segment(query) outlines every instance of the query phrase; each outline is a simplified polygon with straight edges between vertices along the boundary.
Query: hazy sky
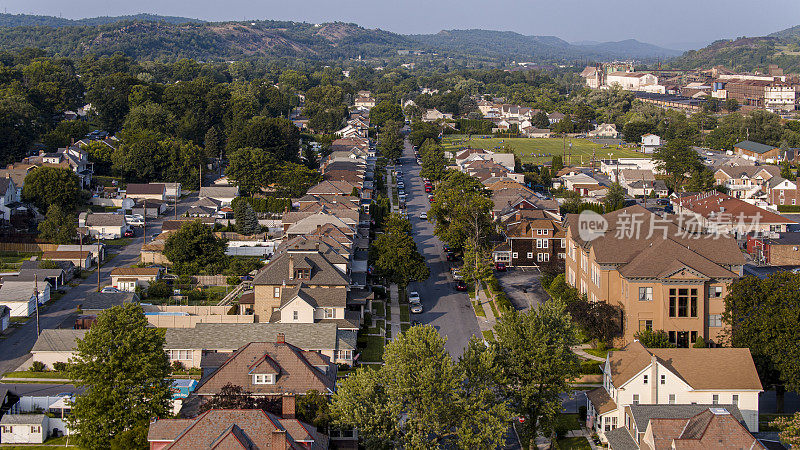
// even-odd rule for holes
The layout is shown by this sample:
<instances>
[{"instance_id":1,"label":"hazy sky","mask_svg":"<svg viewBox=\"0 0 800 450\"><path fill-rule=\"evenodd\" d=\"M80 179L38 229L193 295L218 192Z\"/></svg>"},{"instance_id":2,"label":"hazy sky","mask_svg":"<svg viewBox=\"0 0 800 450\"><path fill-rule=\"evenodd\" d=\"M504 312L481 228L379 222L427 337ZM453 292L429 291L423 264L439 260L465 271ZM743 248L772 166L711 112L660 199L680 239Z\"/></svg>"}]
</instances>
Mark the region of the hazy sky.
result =
<instances>
[{"instance_id":1,"label":"hazy sky","mask_svg":"<svg viewBox=\"0 0 800 450\"><path fill-rule=\"evenodd\" d=\"M470 28L509 30L529 35L554 35L569 41L595 40L600 41L634 38L646 42L675 47L688 44L702 45L717 39L762 35L800 24L800 0L547 0L248 0L75 0L68 2L61 0L0 0L0 6L10 13L44 14L74 18L130 14L142 12L215 20L268 19L305 21L315 23L339 20L401 33L434 33L443 29Z\"/></svg>"}]
</instances>

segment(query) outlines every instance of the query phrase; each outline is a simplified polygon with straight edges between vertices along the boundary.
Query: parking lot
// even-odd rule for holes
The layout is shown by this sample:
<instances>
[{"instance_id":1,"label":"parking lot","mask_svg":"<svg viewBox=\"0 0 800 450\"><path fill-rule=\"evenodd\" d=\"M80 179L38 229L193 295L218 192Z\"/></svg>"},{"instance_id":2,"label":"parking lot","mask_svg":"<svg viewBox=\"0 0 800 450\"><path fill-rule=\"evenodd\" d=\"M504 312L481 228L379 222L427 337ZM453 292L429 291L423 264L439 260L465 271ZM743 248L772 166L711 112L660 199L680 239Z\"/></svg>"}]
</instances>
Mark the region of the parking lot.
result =
<instances>
[{"instance_id":1,"label":"parking lot","mask_svg":"<svg viewBox=\"0 0 800 450\"><path fill-rule=\"evenodd\" d=\"M548 299L548 295L542 288L540 282L540 272L534 268L510 268L505 272L495 272L497 278L503 290L506 294L511 302L517 310L525 311L542 303Z\"/></svg>"}]
</instances>

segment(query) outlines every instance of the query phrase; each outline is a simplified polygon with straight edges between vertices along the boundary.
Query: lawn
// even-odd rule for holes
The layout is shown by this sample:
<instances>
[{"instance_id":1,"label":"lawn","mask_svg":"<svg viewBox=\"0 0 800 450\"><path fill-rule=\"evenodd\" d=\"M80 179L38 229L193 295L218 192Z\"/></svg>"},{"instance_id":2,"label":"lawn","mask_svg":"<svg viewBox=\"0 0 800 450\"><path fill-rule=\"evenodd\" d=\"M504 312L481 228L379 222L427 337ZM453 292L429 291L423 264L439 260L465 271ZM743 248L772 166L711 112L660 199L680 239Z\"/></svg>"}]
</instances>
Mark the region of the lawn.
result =
<instances>
[{"instance_id":1,"label":"lawn","mask_svg":"<svg viewBox=\"0 0 800 450\"><path fill-rule=\"evenodd\" d=\"M30 260L32 256L40 257L41 253L12 252L11 252L0 252L0 263L9 264L13 264L18 265L25 261Z\"/></svg>"},{"instance_id":2,"label":"lawn","mask_svg":"<svg viewBox=\"0 0 800 450\"><path fill-rule=\"evenodd\" d=\"M13 378L34 378L57 379L69 379L68 375L64 372L48 371L41 372L23 371L17 371L15 372L8 372L3 375L4 377Z\"/></svg>"},{"instance_id":3,"label":"lawn","mask_svg":"<svg viewBox=\"0 0 800 450\"><path fill-rule=\"evenodd\" d=\"M409 305L405 304L402 304L398 307L400 307L400 319L401 323L408 322L410 322L410 318Z\"/></svg>"},{"instance_id":4,"label":"lawn","mask_svg":"<svg viewBox=\"0 0 800 450\"><path fill-rule=\"evenodd\" d=\"M362 350L360 360L366 362L381 362L382 360L385 342L384 336L365 336L366 345Z\"/></svg>"},{"instance_id":5,"label":"lawn","mask_svg":"<svg viewBox=\"0 0 800 450\"><path fill-rule=\"evenodd\" d=\"M494 339L494 335L492 331L490 330L483 330L482 333L484 340L489 341L493 341Z\"/></svg>"},{"instance_id":6,"label":"lawn","mask_svg":"<svg viewBox=\"0 0 800 450\"><path fill-rule=\"evenodd\" d=\"M385 317L385 306L383 302L375 301L373 301L373 310L374 314L378 317Z\"/></svg>"},{"instance_id":7,"label":"lawn","mask_svg":"<svg viewBox=\"0 0 800 450\"><path fill-rule=\"evenodd\" d=\"M125 246L129 245L132 241L132 239L130 238L118 238L114 239L106 239L102 241L105 244L109 246Z\"/></svg>"},{"instance_id":8,"label":"lawn","mask_svg":"<svg viewBox=\"0 0 800 450\"><path fill-rule=\"evenodd\" d=\"M565 140L558 138L492 138L486 139L475 137L468 141L466 136L454 135L443 138L442 143L446 150L463 148L502 149L505 145L519 155L523 163L533 163L538 164L549 163L554 155L571 155L571 164L589 163L593 154L596 159L627 157L644 157L644 155L629 148L613 147L605 148L586 139L569 139ZM564 156L564 165L570 164L568 156ZM572 143L571 149L568 145Z\"/></svg>"},{"instance_id":9,"label":"lawn","mask_svg":"<svg viewBox=\"0 0 800 450\"><path fill-rule=\"evenodd\" d=\"M66 445L70 442L75 442L74 438L70 440L68 435L56 438L51 438L45 441L45 443L40 445L32 445L28 444L24 445L4 445L0 446L0 449L7 450L51 450L56 447L67 448L78 448L73 445Z\"/></svg>"},{"instance_id":10,"label":"lawn","mask_svg":"<svg viewBox=\"0 0 800 450\"><path fill-rule=\"evenodd\" d=\"M473 308L475 312L476 316L483 317L485 317L485 312L483 308L480 304L479 302L474 301L470 303L474 304L473 305Z\"/></svg>"},{"instance_id":11,"label":"lawn","mask_svg":"<svg viewBox=\"0 0 800 450\"><path fill-rule=\"evenodd\" d=\"M556 442L554 448L562 450L589 450L592 448L586 438L581 436L576 437L571 437L560 439Z\"/></svg>"},{"instance_id":12,"label":"lawn","mask_svg":"<svg viewBox=\"0 0 800 450\"><path fill-rule=\"evenodd\" d=\"M585 352L593 356L604 358L606 358L608 353L608 352L613 351L619 350L620 349L612 348L604 350L603 350L588 348L583 350L585 351Z\"/></svg>"},{"instance_id":13,"label":"lawn","mask_svg":"<svg viewBox=\"0 0 800 450\"><path fill-rule=\"evenodd\" d=\"M368 333L371 334L380 334L381 330L385 329L385 321L383 320L375 320L376 325L375 327L371 327L368 329Z\"/></svg>"}]
</instances>

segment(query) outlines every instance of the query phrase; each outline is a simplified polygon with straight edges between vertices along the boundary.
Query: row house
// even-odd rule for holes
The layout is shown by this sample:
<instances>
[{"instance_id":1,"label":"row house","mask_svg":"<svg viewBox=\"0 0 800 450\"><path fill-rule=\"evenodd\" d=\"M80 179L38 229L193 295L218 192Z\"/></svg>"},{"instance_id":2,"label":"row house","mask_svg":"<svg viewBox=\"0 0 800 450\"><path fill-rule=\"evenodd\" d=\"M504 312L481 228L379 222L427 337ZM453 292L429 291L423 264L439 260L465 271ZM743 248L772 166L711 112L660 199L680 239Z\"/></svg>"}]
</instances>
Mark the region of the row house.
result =
<instances>
[{"instance_id":1,"label":"row house","mask_svg":"<svg viewBox=\"0 0 800 450\"><path fill-rule=\"evenodd\" d=\"M705 405L735 408L748 431L757 433L759 425L759 395L763 389L749 349L745 348L646 348L639 341L634 341L621 350L609 352L603 367L603 385L587 392L587 426L602 437L619 427L634 428L625 409L642 405Z\"/></svg>"},{"instance_id":2,"label":"row house","mask_svg":"<svg viewBox=\"0 0 800 450\"><path fill-rule=\"evenodd\" d=\"M656 178L652 171L633 169L619 171L618 176L618 182L626 191L631 197L648 196L654 192L657 197L666 197L668 194L668 189L664 181Z\"/></svg>"},{"instance_id":3,"label":"row house","mask_svg":"<svg viewBox=\"0 0 800 450\"><path fill-rule=\"evenodd\" d=\"M514 187L494 190L491 191L491 197L493 202L492 213L494 219L502 222L520 211L532 211L536 210L543 211L550 217L560 220L560 209L557 201L536 193L525 187Z\"/></svg>"},{"instance_id":4,"label":"row house","mask_svg":"<svg viewBox=\"0 0 800 450\"><path fill-rule=\"evenodd\" d=\"M42 150L38 155L24 158L21 162L22 165L31 165L39 167L57 167L69 169L77 175L81 183L81 188L89 188L91 184L93 172L93 164L89 160L87 151L81 147L73 145L69 147L56 149L56 152L49 153ZM8 167L14 168L15 164Z\"/></svg>"},{"instance_id":5,"label":"row house","mask_svg":"<svg viewBox=\"0 0 800 450\"><path fill-rule=\"evenodd\" d=\"M590 233L591 229L576 215L569 215L566 220L566 281L591 301L601 301L620 306L623 312L623 335L618 340L620 344L633 342L637 332L644 329L663 330L668 334L670 342L679 347L690 347L700 336L710 345L717 345L727 331L722 322L724 303L730 284L742 276L745 260L734 238L724 234L720 235L705 234L691 227L679 226L681 220L675 216L659 216L638 205L601 215L595 228L606 229L601 233Z\"/></svg>"}]
</instances>

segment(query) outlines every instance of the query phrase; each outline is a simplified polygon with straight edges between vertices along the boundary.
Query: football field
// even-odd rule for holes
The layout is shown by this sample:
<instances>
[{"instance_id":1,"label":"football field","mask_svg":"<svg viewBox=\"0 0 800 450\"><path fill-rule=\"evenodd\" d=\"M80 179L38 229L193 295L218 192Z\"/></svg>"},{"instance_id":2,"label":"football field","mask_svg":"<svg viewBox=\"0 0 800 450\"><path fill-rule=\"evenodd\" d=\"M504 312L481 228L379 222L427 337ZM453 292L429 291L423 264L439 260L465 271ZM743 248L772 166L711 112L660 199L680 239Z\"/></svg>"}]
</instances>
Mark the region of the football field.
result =
<instances>
[{"instance_id":1,"label":"football field","mask_svg":"<svg viewBox=\"0 0 800 450\"><path fill-rule=\"evenodd\" d=\"M554 155L563 155L564 165L575 165L588 164L593 157L598 160L602 159L626 157L647 157L629 147L619 146L605 146L586 139L538 138L483 138L474 136L470 139L466 136L458 135L446 136L441 140L445 150L456 150L462 148L479 148L497 151L505 149L510 150L519 155L523 163L531 163L538 164L549 163Z\"/></svg>"}]
</instances>

